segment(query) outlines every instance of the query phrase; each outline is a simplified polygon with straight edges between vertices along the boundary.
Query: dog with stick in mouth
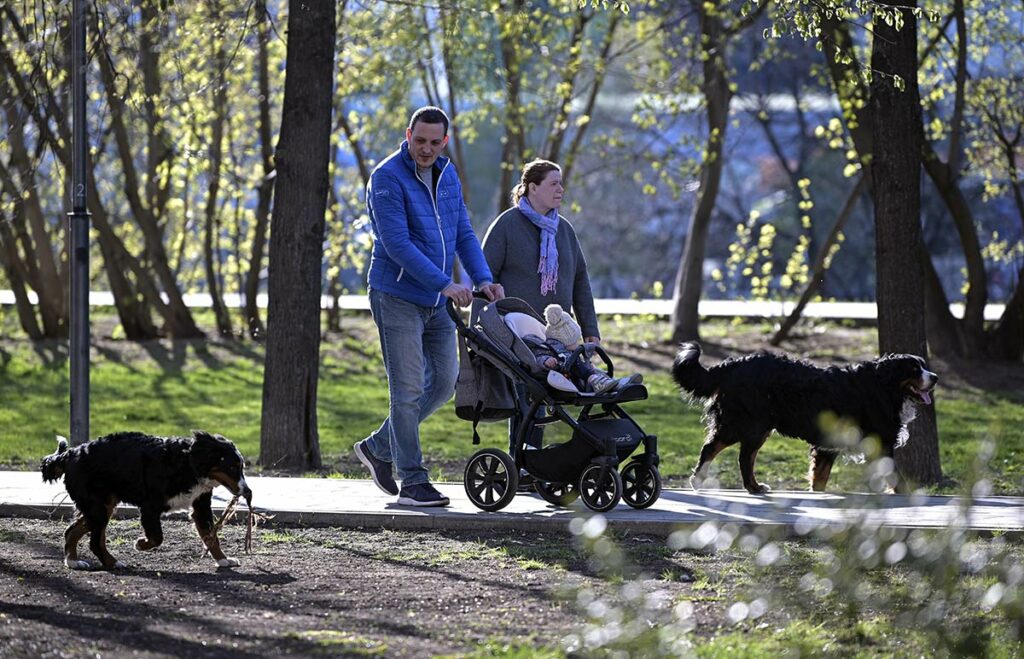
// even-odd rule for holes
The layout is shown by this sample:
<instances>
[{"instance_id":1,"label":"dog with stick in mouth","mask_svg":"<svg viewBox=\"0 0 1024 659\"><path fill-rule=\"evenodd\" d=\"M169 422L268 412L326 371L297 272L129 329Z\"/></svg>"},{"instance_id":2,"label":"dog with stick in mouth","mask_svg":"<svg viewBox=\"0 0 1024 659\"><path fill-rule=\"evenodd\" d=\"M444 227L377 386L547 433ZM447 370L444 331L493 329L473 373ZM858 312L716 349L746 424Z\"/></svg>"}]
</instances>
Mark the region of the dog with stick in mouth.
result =
<instances>
[{"instance_id":1,"label":"dog with stick in mouth","mask_svg":"<svg viewBox=\"0 0 1024 659\"><path fill-rule=\"evenodd\" d=\"M160 437L137 432L114 433L70 449L62 438L55 452L43 458L40 468L44 481L53 482L63 477L66 490L76 506L78 515L65 532L64 563L70 569L94 569L96 564L78 557L77 543L88 533L90 549L105 570L123 566L106 548L106 527L118 503L123 502L138 506L144 535L134 544L137 550L148 551L162 544L161 514L191 507L191 516L200 537L219 567L236 567L240 561L225 555L220 546L211 508L212 490L220 484L251 505L252 493L244 478L244 460L231 441L221 436L195 429L190 437Z\"/></svg>"}]
</instances>

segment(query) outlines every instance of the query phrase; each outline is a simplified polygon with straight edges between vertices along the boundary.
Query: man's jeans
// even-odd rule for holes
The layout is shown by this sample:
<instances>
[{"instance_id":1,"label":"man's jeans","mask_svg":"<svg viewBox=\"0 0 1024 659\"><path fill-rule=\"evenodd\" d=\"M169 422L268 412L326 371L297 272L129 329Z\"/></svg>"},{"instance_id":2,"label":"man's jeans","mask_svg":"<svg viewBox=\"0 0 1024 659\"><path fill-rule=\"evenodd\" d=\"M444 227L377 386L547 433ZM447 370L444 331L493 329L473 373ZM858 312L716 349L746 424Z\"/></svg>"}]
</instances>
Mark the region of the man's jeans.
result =
<instances>
[{"instance_id":1,"label":"man's jeans","mask_svg":"<svg viewBox=\"0 0 1024 659\"><path fill-rule=\"evenodd\" d=\"M379 333L389 389L389 417L366 439L368 449L377 459L394 462L398 479L406 486L428 482L428 471L423 467L418 425L452 397L458 373L457 347L453 322L444 305L437 307L424 307L372 289L369 294L371 311Z\"/></svg>"}]
</instances>

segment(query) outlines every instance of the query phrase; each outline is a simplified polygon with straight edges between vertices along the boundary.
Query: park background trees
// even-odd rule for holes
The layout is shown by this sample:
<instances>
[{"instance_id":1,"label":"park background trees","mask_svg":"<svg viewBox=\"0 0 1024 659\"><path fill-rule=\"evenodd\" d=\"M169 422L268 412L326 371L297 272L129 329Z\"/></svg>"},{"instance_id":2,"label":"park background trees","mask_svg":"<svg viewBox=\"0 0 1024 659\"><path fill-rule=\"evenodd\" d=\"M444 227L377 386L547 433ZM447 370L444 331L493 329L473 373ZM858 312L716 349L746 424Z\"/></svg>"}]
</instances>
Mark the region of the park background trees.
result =
<instances>
[{"instance_id":1,"label":"park background trees","mask_svg":"<svg viewBox=\"0 0 1024 659\"><path fill-rule=\"evenodd\" d=\"M874 268L877 241L892 243L876 231L879 191L872 171L879 131L894 128L879 95L901 102L910 76L875 75L873 20L887 13L885 4L726 1L673 3L480 0L452 3L366 3L338 0L319 292L329 298L362 291L369 240L362 191L373 165L397 146L410 110L421 103L438 103L454 118L450 152L463 177L474 224L480 231L504 207L517 169L529 157L552 157L564 164L570 202L564 210L580 232L597 296L674 298L673 335L677 339L699 336L698 300L712 296L783 300L872 299L892 276ZM241 3L142 0L92 6L89 202L93 225L93 289L112 290L120 324L115 334L135 340L202 337L185 296L199 292L211 295L217 335L266 337L261 296L266 293L271 225L280 172L273 157L282 129L290 5L282 0ZM915 35L921 140L920 259L928 347L937 354L1019 360L1024 352L1024 192L1020 178L1024 98L1021 13L975 0L921 1ZM69 164L68 5L54 1L0 5L0 284L14 292L18 321L29 336L58 338L67 335L64 179ZM989 302L1005 303L1001 316L985 320ZM779 326L778 340L795 327L796 314ZM342 322L336 309L326 314L328 330ZM893 349L886 329L880 350ZM894 24L891 39L907 38Z\"/></svg>"}]
</instances>

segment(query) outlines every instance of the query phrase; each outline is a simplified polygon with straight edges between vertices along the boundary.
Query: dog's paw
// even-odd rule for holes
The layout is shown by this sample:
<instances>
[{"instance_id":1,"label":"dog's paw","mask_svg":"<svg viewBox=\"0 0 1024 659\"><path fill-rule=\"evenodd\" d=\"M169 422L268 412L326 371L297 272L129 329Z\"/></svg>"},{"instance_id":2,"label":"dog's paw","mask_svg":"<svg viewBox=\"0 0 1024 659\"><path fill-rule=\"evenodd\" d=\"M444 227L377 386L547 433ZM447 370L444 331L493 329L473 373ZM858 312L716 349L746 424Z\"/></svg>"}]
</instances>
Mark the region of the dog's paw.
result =
<instances>
[{"instance_id":1,"label":"dog's paw","mask_svg":"<svg viewBox=\"0 0 1024 659\"><path fill-rule=\"evenodd\" d=\"M135 544L135 549L139 551L148 551L158 546L158 544L149 540L149 539L144 536L138 538Z\"/></svg>"},{"instance_id":2,"label":"dog's paw","mask_svg":"<svg viewBox=\"0 0 1024 659\"><path fill-rule=\"evenodd\" d=\"M73 560L65 558L64 562L67 568L74 570L92 570L96 568L96 564L90 561L78 559Z\"/></svg>"},{"instance_id":3,"label":"dog's paw","mask_svg":"<svg viewBox=\"0 0 1024 659\"><path fill-rule=\"evenodd\" d=\"M125 569L129 567L126 563L124 563L119 560L115 560L114 564L108 569L114 570L121 569Z\"/></svg>"},{"instance_id":4,"label":"dog's paw","mask_svg":"<svg viewBox=\"0 0 1024 659\"><path fill-rule=\"evenodd\" d=\"M703 484L703 479L694 475L689 478L689 483L691 487L694 491L699 491Z\"/></svg>"},{"instance_id":5,"label":"dog's paw","mask_svg":"<svg viewBox=\"0 0 1024 659\"><path fill-rule=\"evenodd\" d=\"M231 567L236 567L241 565L240 561L236 559L228 557L216 560L218 567L222 568Z\"/></svg>"},{"instance_id":6,"label":"dog's paw","mask_svg":"<svg viewBox=\"0 0 1024 659\"><path fill-rule=\"evenodd\" d=\"M747 488L749 493L757 495L767 494L771 492L771 487L763 483L759 483L754 486L750 488Z\"/></svg>"}]
</instances>

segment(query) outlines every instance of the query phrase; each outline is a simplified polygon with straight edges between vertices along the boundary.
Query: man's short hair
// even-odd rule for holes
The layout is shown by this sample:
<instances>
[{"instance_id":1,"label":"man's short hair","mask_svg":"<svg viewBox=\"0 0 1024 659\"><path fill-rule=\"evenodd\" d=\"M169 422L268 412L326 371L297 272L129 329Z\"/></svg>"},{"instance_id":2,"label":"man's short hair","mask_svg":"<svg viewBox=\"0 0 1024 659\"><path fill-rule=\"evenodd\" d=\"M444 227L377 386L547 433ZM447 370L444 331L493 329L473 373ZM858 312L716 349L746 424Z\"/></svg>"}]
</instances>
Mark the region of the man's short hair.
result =
<instances>
[{"instance_id":1,"label":"man's short hair","mask_svg":"<svg viewBox=\"0 0 1024 659\"><path fill-rule=\"evenodd\" d=\"M408 130L413 130L416 123L421 121L425 123L434 124L443 124L444 128L444 135L447 135L449 127L449 118L443 110L434 106L425 106L416 110L412 115L409 123Z\"/></svg>"}]
</instances>

